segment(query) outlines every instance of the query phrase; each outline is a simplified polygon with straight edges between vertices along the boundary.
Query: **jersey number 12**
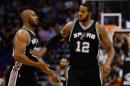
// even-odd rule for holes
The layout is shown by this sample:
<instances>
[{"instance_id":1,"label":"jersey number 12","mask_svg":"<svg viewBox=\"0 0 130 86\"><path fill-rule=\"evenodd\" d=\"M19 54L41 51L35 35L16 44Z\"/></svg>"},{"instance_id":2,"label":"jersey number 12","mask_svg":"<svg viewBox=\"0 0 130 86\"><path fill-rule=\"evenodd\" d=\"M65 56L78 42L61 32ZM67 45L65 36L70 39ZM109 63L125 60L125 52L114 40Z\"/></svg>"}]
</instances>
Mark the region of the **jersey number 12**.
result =
<instances>
[{"instance_id":1,"label":"jersey number 12","mask_svg":"<svg viewBox=\"0 0 130 86\"><path fill-rule=\"evenodd\" d=\"M76 52L89 53L90 43L89 42L85 42L77 41L77 45Z\"/></svg>"}]
</instances>

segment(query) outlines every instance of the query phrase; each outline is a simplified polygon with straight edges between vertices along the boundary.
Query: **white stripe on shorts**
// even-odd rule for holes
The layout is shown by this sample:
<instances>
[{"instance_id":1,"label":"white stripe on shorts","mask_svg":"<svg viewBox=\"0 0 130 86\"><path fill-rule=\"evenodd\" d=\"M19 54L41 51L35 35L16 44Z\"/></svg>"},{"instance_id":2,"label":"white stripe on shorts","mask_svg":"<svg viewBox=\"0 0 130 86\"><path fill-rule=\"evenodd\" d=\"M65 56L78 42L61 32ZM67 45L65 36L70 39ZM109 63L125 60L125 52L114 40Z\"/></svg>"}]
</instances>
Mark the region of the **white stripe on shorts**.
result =
<instances>
[{"instance_id":1,"label":"white stripe on shorts","mask_svg":"<svg viewBox=\"0 0 130 86\"><path fill-rule=\"evenodd\" d=\"M15 64L12 69L10 75L8 83L8 86L16 86L16 82L18 74L18 72L20 69L22 65L23 64L16 61Z\"/></svg>"}]
</instances>

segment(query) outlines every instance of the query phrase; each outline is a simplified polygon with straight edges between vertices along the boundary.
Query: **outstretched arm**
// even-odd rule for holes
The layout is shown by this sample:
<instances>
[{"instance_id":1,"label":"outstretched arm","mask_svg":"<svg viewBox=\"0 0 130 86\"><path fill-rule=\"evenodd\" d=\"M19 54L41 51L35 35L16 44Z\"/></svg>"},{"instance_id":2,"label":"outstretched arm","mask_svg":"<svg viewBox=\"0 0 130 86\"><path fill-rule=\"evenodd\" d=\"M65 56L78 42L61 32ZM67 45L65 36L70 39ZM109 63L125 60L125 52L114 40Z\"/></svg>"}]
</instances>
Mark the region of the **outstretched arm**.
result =
<instances>
[{"instance_id":1,"label":"outstretched arm","mask_svg":"<svg viewBox=\"0 0 130 86\"><path fill-rule=\"evenodd\" d=\"M41 51L37 51L31 50L31 53L39 57L43 57L43 55L45 55L47 51L51 50L56 44L57 42L63 39L66 39L70 33L72 28L74 25L74 23L72 22L70 22L66 24L61 31L61 33L59 33L55 36L50 39L47 44L46 47L42 48L42 50Z\"/></svg>"},{"instance_id":2,"label":"outstretched arm","mask_svg":"<svg viewBox=\"0 0 130 86\"><path fill-rule=\"evenodd\" d=\"M51 50L56 44L57 42L63 39L66 39L70 33L73 26L74 25L73 22L70 22L66 24L61 31L61 33L60 33L55 36L51 38L47 44L46 48L48 49L46 50Z\"/></svg>"}]
</instances>

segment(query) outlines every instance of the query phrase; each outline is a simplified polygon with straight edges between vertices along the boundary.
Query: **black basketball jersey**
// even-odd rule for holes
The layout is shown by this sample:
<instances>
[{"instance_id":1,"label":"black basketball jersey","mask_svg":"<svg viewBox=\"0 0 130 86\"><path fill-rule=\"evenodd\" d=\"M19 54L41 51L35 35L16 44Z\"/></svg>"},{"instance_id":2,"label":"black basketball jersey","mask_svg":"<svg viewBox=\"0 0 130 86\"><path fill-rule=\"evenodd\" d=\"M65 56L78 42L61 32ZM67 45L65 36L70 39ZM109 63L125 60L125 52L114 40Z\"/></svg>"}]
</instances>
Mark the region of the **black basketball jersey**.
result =
<instances>
[{"instance_id":1,"label":"black basketball jersey","mask_svg":"<svg viewBox=\"0 0 130 86\"><path fill-rule=\"evenodd\" d=\"M36 74L36 68L33 68L35 67L25 65L20 62L16 61L13 62L15 63L12 67L12 64L7 73L6 80L6 86L8 83L8 86L24 86L23 84L25 84L25 86L30 85L33 86L38 86L37 79L38 81ZM24 54L31 60L35 61L39 61L36 59L39 57L33 56L31 55L30 50L31 49L36 50L36 51L40 50L41 46L40 48L40 44L34 32L32 32L28 30L24 27L23 27L19 29L22 30L26 30L28 33L30 37L29 42L26 47L25 52ZM7 75L11 74L10 75L10 76ZM14 48L15 50L15 45Z\"/></svg>"},{"instance_id":2,"label":"black basketball jersey","mask_svg":"<svg viewBox=\"0 0 130 86\"><path fill-rule=\"evenodd\" d=\"M98 35L96 29L96 23L94 20L92 24L85 28L83 28L83 26L80 21L77 20L75 23L75 24L70 34L69 42L70 44L70 64L72 68L76 68L83 69L89 68L93 66L93 67L98 65L97 55L98 53L99 42Z\"/></svg>"},{"instance_id":3,"label":"black basketball jersey","mask_svg":"<svg viewBox=\"0 0 130 86\"><path fill-rule=\"evenodd\" d=\"M36 56L32 56L31 52L30 54L30 49L35 50L37 51L41 49L39 40L37 38L34 32L32 32L23 27L24 28L19 29L22 30L26 30L28 33L30 37L29 42L30 43L26 46L25 53L25 54L30 60L37 61L37 57ZM16 61L15 62L14 69L15 67L20 69L19 72L19 73L24 74L31 74L35 72L36 68L33 68L35 67L25 65ZM15 46L14 47L15 49ZM21 64L21 65L20 66L20 64Z\"/></svg>"}]
</instances>

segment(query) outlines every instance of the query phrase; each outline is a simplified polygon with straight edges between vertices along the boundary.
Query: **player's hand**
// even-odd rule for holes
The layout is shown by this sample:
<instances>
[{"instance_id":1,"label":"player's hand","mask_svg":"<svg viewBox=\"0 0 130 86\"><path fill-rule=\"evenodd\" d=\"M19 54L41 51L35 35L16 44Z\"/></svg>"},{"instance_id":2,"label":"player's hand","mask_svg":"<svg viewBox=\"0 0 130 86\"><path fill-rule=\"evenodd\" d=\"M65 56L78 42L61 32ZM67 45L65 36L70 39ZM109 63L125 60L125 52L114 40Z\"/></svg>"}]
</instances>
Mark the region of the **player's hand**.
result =
<instances>
[{"instance_id":1,"label":"player's hand","mask_svg":"<svg viewBox=\"0 0 130 86\"><path fill-rule=\"evenodd\" d=\"M39 51L37 51L30 49L30 53L34 56L36 56L42 58L46 53L47 49L45 48L43 48Z\"/></svg>"},{"instance_id":2,"label":"player's hand","mask_svg":"<svg viewBox=\"0 0 130 86\"><path fill-rule=\"evenodd\" d=\"M108 75L111 71L111 66L108 64L103 64L101 68L101 71L104 73L102 74Z\"/></svg>"},{"instance_id":3,"label":"player's hand","mask_svg":"<svg viewBox=\"0 0 130 86\"><path fill-rule=\"evenodd\" d=\"M41 71L45 72L46 71L48 75L53 82L56 82L54 83L58 86L62 86L60 85L61 81L60 80L56 75L54 71L50 70L48 65L40 58L38 60L38 64L40 65L38 65ZM45 68L46 68L46 69L45 70Z\"/></svg>"},{"instance_id":4,"label":"player's hand","mask_svg":"<svg viewBox=\"0 0 130 86\"><path fill-rule=\"evenodd\" d=\"M49 74L49 78L58 86L60 86L61 81L54 73L50 75Z\"/></svg>"}]
</instances>

